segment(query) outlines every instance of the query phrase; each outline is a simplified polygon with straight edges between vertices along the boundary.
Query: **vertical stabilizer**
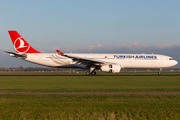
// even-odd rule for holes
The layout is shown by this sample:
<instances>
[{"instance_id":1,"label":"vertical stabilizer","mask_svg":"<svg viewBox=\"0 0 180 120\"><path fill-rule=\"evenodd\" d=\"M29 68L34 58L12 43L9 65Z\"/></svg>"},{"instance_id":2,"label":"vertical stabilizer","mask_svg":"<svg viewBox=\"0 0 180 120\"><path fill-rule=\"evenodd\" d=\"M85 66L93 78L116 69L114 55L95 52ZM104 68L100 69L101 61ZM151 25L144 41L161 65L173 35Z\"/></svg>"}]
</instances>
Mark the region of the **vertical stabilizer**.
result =
<instances>
[{"instance_id":1,"label":"vertical stabilizer","mask_svg":"<svg viewBox=\"0 0 180 120\"><path fill-rule=\"evenodd\" d=\"M16 53L40 53L40 52L31 47L18 33L17 31L8 31L11 38L13 44L16 51Z\"/></svg>"}]
</instances>

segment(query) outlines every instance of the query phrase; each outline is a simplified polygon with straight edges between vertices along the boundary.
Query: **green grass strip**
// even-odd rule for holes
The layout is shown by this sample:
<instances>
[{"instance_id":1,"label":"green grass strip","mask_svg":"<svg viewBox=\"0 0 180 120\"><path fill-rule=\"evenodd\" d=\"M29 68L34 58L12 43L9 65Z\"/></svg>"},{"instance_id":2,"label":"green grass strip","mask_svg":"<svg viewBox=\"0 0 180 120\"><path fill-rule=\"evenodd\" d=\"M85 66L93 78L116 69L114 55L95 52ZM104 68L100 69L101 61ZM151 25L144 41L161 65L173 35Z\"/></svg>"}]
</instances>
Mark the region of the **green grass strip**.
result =
<instances>
[{"instance_id":1,"label":"green grass strip","mask_svg":"<svg viewBox=\"0 0 180 120\"><path fill-rule=\"evenodd\" d=\"M13 77L7 77L0 76L0 92L180 92L180 76L74 76L54 76L50 76L26 77L17 77L19 76Z\"/></svg>"},{"instance_id":2,"label":"green grass strip","mask_svg":"<svg viewBox=\"0 0 180 120\"><path fill-rule=\"evenodd\" d=\"M129 119L134 120L152 120L156 119L161 120L168 119L172 119L172 120L180 118L180 95L0 95L0 119L4 120L11 119L21 119L25 120L40 119L67 120L66 119L74 120L85 119L89 120L96 119L120 119L125 120Z\"/></svg>"}]
</instances>

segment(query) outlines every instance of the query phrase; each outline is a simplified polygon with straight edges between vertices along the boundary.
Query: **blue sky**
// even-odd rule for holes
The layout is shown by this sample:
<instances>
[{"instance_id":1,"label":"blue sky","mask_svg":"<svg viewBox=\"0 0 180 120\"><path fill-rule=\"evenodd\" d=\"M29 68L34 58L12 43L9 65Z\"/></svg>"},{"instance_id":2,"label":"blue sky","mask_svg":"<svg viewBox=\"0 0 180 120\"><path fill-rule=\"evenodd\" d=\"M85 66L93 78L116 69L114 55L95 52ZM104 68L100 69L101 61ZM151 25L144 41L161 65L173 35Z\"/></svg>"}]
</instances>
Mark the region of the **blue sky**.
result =
<instances>
[{"instance_id":1,"label":"blue sky","mask_svg":"<svg viewBox=\"0 0 180 120\"><path fill-rule=\"evenodd\" d=\"M180 0L174 0L173 1L167 0L116 0L93 0L89 1L79 0L70 0L66 1L58 0L33 0L29 1L21 0L8 0L4 1L1 1L0 8L0 37L1 41L0 48L0 55L2 56L0 59L0 66L7 67L13 66L15 60L18 67L22 62L19 63L13 58L8 57L10 63L6 65L7 61L3 60L8 56L2 52L3 50L14 51L13 47L8 34L7 30L16 30L35 48L44 52L55 52L55 49L59 49L65 52L99 52L130 53L155 53L168 55L180 60L175 53L174 49L180 50ZM25 61L24 66L34 66L30 63L27 64ZM105 48L109 48L112 46L117 49L103 49ZM126 46L125 48L119 47L123 45ZM84 49L90 47L93 49Z\"/></svg>"}]
</instances>

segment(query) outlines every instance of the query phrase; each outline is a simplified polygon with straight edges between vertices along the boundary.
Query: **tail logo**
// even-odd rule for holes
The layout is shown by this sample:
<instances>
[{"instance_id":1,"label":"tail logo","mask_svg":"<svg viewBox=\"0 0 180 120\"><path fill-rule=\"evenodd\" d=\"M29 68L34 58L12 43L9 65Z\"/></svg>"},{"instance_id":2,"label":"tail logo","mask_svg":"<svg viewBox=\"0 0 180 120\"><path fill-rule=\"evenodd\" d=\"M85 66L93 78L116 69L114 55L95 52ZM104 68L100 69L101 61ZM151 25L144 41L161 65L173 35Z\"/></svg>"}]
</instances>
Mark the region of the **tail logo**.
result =
<instances>
[{"instance_id":1,"label":"tail logo","mask_svg":"<svg viewBox=\"0 0 180 120\"><path fill-rule=\"evenodd\" d=\"M15 50L19 53L20 52L21 53L25 53L29 50L30 46L22 37L17 38L14 42L14 44Z\"/></svg>"}]
</instances>

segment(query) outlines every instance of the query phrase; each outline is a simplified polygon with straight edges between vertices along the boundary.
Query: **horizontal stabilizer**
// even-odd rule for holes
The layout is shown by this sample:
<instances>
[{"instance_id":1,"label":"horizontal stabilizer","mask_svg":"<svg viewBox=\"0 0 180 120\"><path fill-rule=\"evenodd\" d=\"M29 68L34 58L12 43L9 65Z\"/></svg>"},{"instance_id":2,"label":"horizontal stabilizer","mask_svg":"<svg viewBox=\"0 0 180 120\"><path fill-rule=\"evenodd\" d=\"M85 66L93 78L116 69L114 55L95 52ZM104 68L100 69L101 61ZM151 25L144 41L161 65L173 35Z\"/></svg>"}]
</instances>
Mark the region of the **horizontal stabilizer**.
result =
<instances>
[{"instance_id":1,"label":"horizontal stabilizer","mask_svg":"<svg viewBox=\"0 0 180 120\"><path fill-rule=\"evenodd\" d=\"M20 54L12 52L6 51L3 52L9 53L10 56L15 57L22 59L26 59L27 57L28 56L24 53Z\"/></svg>"}]
</instances>

